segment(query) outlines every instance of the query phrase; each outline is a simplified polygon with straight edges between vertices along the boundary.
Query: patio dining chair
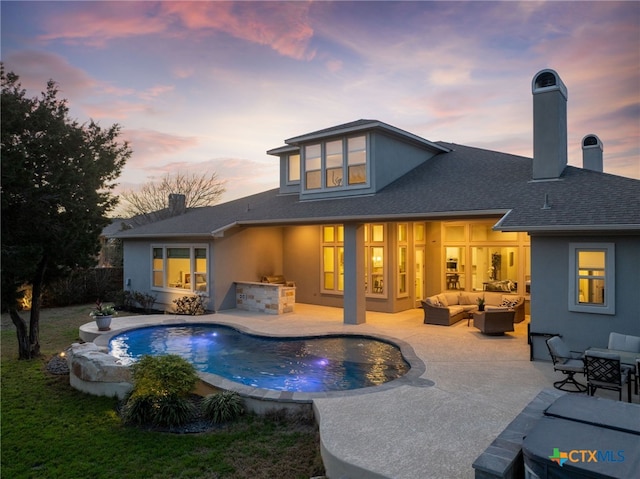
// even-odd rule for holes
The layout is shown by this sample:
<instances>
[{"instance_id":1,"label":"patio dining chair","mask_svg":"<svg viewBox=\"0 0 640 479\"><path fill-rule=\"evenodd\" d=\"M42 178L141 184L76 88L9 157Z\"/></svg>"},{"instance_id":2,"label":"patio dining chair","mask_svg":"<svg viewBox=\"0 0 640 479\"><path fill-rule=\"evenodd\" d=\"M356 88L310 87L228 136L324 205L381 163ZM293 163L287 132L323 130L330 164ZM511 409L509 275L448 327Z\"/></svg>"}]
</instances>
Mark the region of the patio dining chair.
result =
<instances>
[{"instance_id":1,"label":"patio dining chair","mask_svg":"<svg viewBox=\"0 0 640 479\"><path fill-rule=\"evenodd\" d=\"M631 391L630 370L621 367L620 358L618 354L593 351L586 350L584 358L586 371L588 391L589 395L593 396L596 389L600 388L611 390L617 390L619 393L619 400L622 400L622 393L623 385L627 382L628 394L628 402L631 402Z\"/></svg>"},{"instance_id":2,"label":"patio dining chair","mask_svg":"<svg viewBox=\"0 0 640 479\"><path fill-rule=\"evenodd\" d=\"M577 373L584 373L584 363L581 353L570 351L566 344L559 336L554 336L546 340L547 346L554 366L554 370L564 373L567 377L563 380L554 382L554 388L569 392L583 392L587 391L587 387L577 381L573 376Z\"/></svg>"}]
</instances>

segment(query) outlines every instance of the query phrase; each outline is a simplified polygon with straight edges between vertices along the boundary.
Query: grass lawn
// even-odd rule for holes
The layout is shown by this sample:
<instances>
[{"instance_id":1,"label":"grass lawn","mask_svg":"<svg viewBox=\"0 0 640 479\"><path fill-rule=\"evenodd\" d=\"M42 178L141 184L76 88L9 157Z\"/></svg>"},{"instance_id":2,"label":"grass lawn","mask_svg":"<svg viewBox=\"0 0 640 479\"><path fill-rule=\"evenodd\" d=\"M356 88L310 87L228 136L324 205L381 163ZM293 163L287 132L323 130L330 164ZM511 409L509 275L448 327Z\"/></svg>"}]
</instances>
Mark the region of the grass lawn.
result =
<instances>
[{"instance_id":1,"label":"grass lawn","mask_svg":"<svg viewBox=\"0 0 640 479\"><path fill-rule=\"evenodd\" d=\"M319 450L319 437L316 427L285 422L251 415L212 432L199 434L173 434L145 431L123 426L116 412L116 399L86 395L69 386L68 376L55 376L46 371L47 360L78 340L78 327L89 320L90 304L63 308L46 309L41 312L40 331L42 358L30 361L17 361L16 330L7 313L1 316L1 476L14 479L29 478L102 479L153 478L310 478L324 473Z\"/></svg>"}]
</instances>

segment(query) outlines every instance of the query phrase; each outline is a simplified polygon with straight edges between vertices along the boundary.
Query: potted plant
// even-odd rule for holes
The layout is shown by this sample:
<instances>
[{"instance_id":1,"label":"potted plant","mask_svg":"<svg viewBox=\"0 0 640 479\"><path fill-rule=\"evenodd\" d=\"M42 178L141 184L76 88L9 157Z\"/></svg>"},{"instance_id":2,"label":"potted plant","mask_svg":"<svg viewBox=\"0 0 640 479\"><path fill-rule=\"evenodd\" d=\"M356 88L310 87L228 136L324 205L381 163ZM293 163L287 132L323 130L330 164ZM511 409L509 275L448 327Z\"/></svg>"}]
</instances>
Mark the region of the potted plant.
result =
<instances>
[{"instance_id":1,"label":"potted plant","mask_svg":"<svg viewBox=\"0 0 640 479\"><path fill-rule=\"evenodd\" d=\"M94 318L98 327L98 331L106 331L110 330L110 326L113 315L117 314L116 308L112 305L105 305L98 299L96 302L95 308L90 312L90 316Z\"/></svg>"},{"instance_id":2,"label":"potted plant","mask_svg":"<svg viewBox=\"0 0 640 479\"><path fill-rule=\"evenodd\" d=\"M485 300L484 296L477 298L478 310L479 311L484 311L485 309Z\"/></svg>"}]
</instances>

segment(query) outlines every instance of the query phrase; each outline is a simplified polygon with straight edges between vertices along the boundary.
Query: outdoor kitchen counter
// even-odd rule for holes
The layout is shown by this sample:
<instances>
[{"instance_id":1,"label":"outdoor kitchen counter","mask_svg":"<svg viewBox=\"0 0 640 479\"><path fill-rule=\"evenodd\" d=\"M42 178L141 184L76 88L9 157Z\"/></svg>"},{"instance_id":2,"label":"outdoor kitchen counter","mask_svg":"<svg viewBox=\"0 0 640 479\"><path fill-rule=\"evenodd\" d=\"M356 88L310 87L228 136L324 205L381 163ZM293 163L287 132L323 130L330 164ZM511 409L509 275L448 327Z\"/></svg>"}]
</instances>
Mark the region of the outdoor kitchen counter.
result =
<instances>
[{"instance_id":1,"label":"outdoor kitchen counter","mask_svg":"<svg viewBox=\"0 0 640 479\"><path fill-rule=\"evenodd\" d=\"M295 286L288 286L285 284L279 284L259 282L250 282L236 281L236 308L244 310L269 313L270 314L282 314L294 311L295 299Z\"/></svg>"}]
</instances>

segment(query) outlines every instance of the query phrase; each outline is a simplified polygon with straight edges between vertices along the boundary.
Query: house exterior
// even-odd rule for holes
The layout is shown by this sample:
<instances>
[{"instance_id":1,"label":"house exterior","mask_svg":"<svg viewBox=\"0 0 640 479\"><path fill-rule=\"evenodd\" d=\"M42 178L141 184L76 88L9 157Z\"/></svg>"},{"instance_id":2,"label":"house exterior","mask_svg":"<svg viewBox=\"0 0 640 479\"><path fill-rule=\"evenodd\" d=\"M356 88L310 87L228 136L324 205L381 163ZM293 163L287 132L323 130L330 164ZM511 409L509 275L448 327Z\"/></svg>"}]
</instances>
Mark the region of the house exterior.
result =
<instances>
[{"instance_id":1,"label":"house exterior","mask_svg":"<svg viewBox=\"0 0 640 479\"><path fill-rule=\"evenodd\" d=\"M432 142L377 120L361 120L290 138L285 145L266 152L280 161L280 187L219 205L190 210L181 215L117 233L124 243L124 287L157 295L159 304L169 307L174 299L197 291L208 296L208 307L212 312L236 307L236 282L259 281L263 276L279 274L296 283L296 302L343 307L345 324L365 323L367 310L393 313L417 307L422 298L447 290L473 291L498 286L525 296L530 304L531 332L561 334L572 348L605 345L609 331L640 335L640 304L635 297L640 288L640 181L602 173L602 142L591 133L583 138L584 168L567 166L566 88L555 70L543 70L534 76L532 84L534 107L534 159L444 142ZM534 347L536 357L548 356L543 343Z\"/></svg>"}]
</instances>

